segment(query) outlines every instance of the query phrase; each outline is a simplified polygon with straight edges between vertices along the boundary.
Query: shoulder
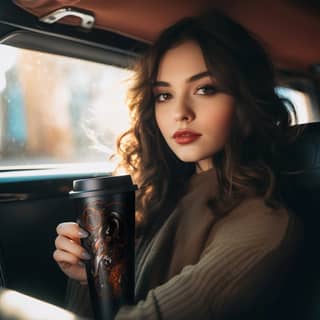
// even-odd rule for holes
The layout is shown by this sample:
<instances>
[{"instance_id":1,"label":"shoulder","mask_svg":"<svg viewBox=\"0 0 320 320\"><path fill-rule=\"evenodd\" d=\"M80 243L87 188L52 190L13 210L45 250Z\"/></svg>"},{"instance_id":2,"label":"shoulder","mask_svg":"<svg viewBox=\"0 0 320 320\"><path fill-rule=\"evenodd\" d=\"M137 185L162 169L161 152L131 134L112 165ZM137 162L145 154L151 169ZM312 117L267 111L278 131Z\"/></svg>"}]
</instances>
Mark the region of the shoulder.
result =
<instances>
[{"instance_id":1,"label":"shoulder","mask_svg":"<svg viewBox=\"0 0 320 320\"><path fill-rule=\"evenodd\" d=\"M214 224L210 233L207 244L210 244L213 240L216 242L222 242L227 245L235 245L236 242L240 245L254 246L258 248L264 248L267 252L286 247L286 250L291 247L297 247L301 244L303 236L303 225L301 219L291 210L287 208L284 204L276 208L273 208L267 205L262 197L251 197L243 200L240 204L235 207L224 217Z\"/></svg>"},{"instance_id":2,"label":"shoulder","mask_svg":"<svg viewBox=\"0 0 320 320\"><path fill-rule=\"evenodd\" d=\"M253 305L264 312L267 304L273 302L280 294L281 290L285 290L286 281L291 281L291 276L295 275L302 246L303 227L301 221L296 214L284 205L274 208L268 206L262 197L254 197L245 199L212 227L206 247L202 254L202 259L208 261L212 271L209 267L205 270L214 279L216 275L215 262L219 265L219 276L223 278L225 290L216 295L212 312L219 318L230 311L238 313L244 310L251 310Z\"/></svg>"}]
</instances>

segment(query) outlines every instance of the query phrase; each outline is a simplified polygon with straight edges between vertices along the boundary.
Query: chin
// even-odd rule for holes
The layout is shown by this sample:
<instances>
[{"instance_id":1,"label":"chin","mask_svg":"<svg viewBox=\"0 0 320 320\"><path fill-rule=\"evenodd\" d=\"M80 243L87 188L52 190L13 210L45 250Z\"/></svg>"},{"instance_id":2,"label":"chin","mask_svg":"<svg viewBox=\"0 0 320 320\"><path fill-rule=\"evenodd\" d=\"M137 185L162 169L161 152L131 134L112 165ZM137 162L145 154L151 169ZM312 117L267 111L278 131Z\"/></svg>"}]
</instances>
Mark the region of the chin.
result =
<instances>
[{"instance_id":1,"label":"chin","mask_svg":"<svg viewBox=\"0 0 320 320\"><path fill-rule=\"evenodd\" d=\"M174 146L170 146L171 149L178 159L184 162L198 162L204 159L209 158L220 149L218 146L212 146L208 147L200 148L193 146L192 147L184 146L177 148Z\"/></svg>"},{"instance_id":2,"label":"chin","mask_svg":"<svg viewBox=\"0 0 320 320\"><path fill-rule=\"evenodd\" d=\"M183 154L182 153L178 154L179 153L175 153L178 159L184 162L197 162L204 158L200 156L199 156Z\"/></svg>"}]
</instances>

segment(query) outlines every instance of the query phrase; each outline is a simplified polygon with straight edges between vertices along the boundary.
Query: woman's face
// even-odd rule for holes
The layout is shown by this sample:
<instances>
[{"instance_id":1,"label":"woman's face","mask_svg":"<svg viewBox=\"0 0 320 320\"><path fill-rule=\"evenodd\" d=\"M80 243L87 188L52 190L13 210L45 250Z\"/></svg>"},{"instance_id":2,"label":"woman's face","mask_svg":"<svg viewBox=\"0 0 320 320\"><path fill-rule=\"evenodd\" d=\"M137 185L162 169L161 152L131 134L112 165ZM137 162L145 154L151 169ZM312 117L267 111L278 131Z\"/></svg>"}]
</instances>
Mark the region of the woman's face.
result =
<instances>
[{"instance_id":1,"label":"woman's face","mask_svg":"<svg viewBox=\"0 0 320 320\"><path fill-rule=\"evenodd\" d=\"M209 74L200 48L196 42L192 41L186 41L180 45L167 51L160 61L157 77L153 90L155 98L155 114L157 124L167 144L180 160L187 162L196 162L197 172L206 170L212 166L211 158L213 154L223 147L229 134L232 116L234 109L234 101L233 97L225 93L219 91L218 85L214 78ZM199 134L197 138L192 138L186 136L175 139L173 136L176 131L186 129Z\"/></svg>"}]
</instances>

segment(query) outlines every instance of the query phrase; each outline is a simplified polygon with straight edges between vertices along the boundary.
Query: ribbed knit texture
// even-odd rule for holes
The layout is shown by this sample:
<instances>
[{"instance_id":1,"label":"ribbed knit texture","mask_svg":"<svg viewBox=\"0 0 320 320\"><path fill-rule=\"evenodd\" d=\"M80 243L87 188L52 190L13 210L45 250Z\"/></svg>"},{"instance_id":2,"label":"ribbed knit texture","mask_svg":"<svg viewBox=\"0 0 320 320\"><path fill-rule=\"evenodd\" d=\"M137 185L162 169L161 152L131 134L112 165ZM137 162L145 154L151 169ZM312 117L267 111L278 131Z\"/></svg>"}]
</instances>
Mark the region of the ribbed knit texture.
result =
<instances>
[{"instance_id":1,"label":"ribbed knit texture","mask_svg":"<svg viewBox=\"0 0 320 320\"><path fill-rule=\"evenodd\" d=\"M276 303L281 296L283 288L293 271L303 237L303 229L300 221L294 213L284 207L277 209L267 207L262 197L249 197L243 200L225 216L218 219L207 204L208 199L217 192L217 184L216 171L213 169L193 175L190 180L188 189L168 218L151 238L138 251L136 246L135 295L135 305L123 305L118 312L114 320L153 319L171 320L206 319L268 319ZM80 315L92 317L88 287L80 285L75 280L69 280L66 298L67 302L66 308Z\"/></svg>"}]
</instances>

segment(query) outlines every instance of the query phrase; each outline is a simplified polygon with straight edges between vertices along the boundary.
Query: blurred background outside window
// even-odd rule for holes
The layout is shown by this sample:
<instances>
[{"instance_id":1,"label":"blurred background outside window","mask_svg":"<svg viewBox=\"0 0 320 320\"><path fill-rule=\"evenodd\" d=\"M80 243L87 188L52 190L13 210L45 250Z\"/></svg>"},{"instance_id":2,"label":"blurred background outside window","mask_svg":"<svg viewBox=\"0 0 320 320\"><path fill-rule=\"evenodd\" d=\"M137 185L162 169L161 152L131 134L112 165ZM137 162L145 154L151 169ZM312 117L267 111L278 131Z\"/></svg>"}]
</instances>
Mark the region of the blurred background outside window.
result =
<instances>
[{"instance_id":1,"label":"blurred background outside window","mask_svg":"<svg viewBox=\"0 0 320 320\"><path fill-rule=\"evenodd\" d=\"M126 105L126 95L130 76L132 71L109 65L95 63L78 59L0 45L0 169L4 170L9 167L36 167L55 166L59 164L89 163L109 165L107 159L116 149L116 137L127 129L129 125L129 117ZM115 166L110 163L110 170Z\"/></svg>"}]
</instances>

